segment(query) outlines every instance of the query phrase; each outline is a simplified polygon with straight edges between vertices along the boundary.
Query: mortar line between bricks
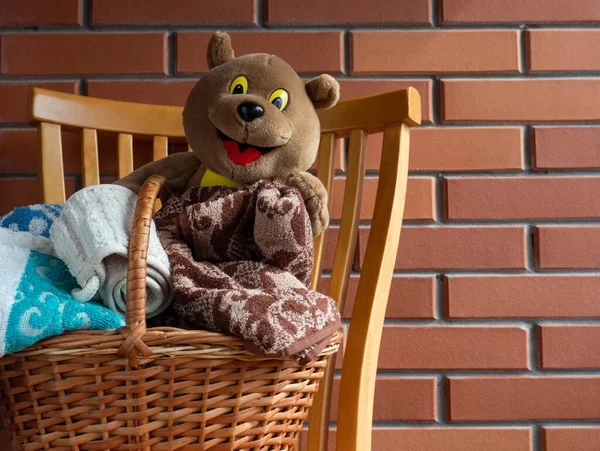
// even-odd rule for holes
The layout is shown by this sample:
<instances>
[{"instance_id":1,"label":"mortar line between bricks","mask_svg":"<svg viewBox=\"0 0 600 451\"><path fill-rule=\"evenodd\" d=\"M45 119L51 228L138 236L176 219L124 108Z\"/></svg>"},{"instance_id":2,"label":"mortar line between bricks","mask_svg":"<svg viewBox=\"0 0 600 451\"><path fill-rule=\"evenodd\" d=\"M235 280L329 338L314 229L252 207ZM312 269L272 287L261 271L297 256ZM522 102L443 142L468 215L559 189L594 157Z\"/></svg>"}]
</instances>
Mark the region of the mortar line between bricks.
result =
<instances>
[{"instance_id":1,"label":"mortar line between bricks","mask_svg":"<svg viewBox=\"0 0 600 451\"><path fill-rule=\"evenodd\" d=\"M265 28L265 24L266 8L268 8L268 4L269 3L264 0L256 0L255 5L255 23L261 28Z\"/></svg>"},{"instance_id":2,"label":"mortar line between bricks","mask_svg":"<svg viewBox=\"0 0 600 451\"><path fill-rule=\"evenodd\" d=\"M542 449L541 430L542 430L540 426L536 424L537 425L533 425L532 430L532 451L543 451Z\"/></svg>"},{"instance_id":3,"label":"mortar line between bricks","mask_svg":"<svg viewBox=\"0 0 600 451\"><path fill-rule=\"evenodd\" d=\"M528 361L529 369L532 374L540 374L540 349L538 345L538 327L536 321L531 321L528 330Z\"/></svg>"},{"instance_id":4,"label":"mortar line between bricks","mask_svg":"<svg viewBox=\"0 0 600 451\"><path fill-rule=\"evenodd\" d=\"M527 59L528 57L526 42L527 26L521 26L519 34L518 44L519 54L519 62L518 60L519 67L519 71L523 74L528 73L527 67L528 65Z\"/></svg>"},{"instance_id":5,"label":"mortar line between bricks","mask_svg":"<svg viewBox=\"0 0 600 451\"><path fill-rule=\"evenodd\" d=\"M240 31L297 32L317 32L340 31L347 29L354 31L369 31L373 32L384 31L461 31L516 30L523 26L533 29L569 29L594 30L600 28L600 22L576 22L568 23L538 22L534 23L526 22L510 22L470 23L466 22L444 23L439 23L434 26L427 22L415 23L405 23L401 22L389 23L320 23L316 22L308 24L282 24L264 23L262 29L256 24L249 23L245 24L219 23L207 24L193 24L189 23L173 24L90 24L91 28L86 29L76 25L48 26L0 26L0 33L82 33L91 31L98 32L152 32L159 31L208 32L220 30L234 31Z\"/></svg>"},{"instance_id":6,"label":"mortar line between bricks","mask_svg":"<svg viewBox=\"0 0 600 451\"><path fill-rule=\"evenodd\" d=\"M373 429L394 428L402 429L421 428L451 428L455 429L466 428L507 428L530 429L535 426L544 427L553 427L560 426L581 427L600 426L600 421L596 420L591 420L587 421L583 420L508 420L502 421L498 420L466 421L452 421L446 424L442 424L430 421L422 421L407 420L403 421L379 421L373 422ZM330 422L331 427L336 427L336 422Z\"/></svg>"},{"instance_id":7,"label":"mortar line between bricks","mask_svg":"<svg viewBox=\"0 0 600 451\"><path fill-rule=\"evenodd\" d=\"M409 176L432 177L441 175L445 178L450 178L454 179L478 177L494 178L523 178L532 177L551 176L562 177L560 176L595 177L600 175L600 169L562 169L554 170L540 169L536 170L528 169L514 170L494 171L484 170L462 171L436 170L438 171L428 170L409 170ZM380 171L372 170L368 170L365 178L377 178Z\"/></svg>"},{"instance_id":8,"label":"mortar line between bricks","mask_svg":"<svg viewBox=\"0 0 600 451\"><path fill-rule=\"evenodd\" d=\"M422 72L406 73L374 74L347 74L341 73L333 74L334 78L341 80L373 81L400 81L404 80L419 81L431 81L433 76L443 81L449 80L476 81L480 80L491 81L515 80L522 81L543 79L556 80L563 80L567 82L575 80L587 80L596 81L600 80L599 71L531 73L526 75L518 73L511 74L501 73L475 72L457 74L453 73L445 73L427 74ZM169 78L164 74L147 74L143 75L122 73L104 74L84 74L88 77L103 81L120 81L177 80L181 81L188 80L196 80L206 72L180 72ZM0 74L0 81L12 80L17 79L21 81L60 81L77 78L77 76L65 74L49 74L32 75L24 74ZM451 121L447 123L471 123L480 121L490 124L504 123L513 124L542 124L553 123L565 125L576 123L600 122L596 120L584 121L523 121L513 120L509 121L487 120L459 121ZM318 72L304 72L300 74L301 78L306 80L322 74Z\"/></svg>"},{"instance_id":9,"label":"mortar line between bricks","mask_svg":"<svg viewBox=\"0 0 600 451\"><path fill-rule=\"evenodd\" d=\"M447 395L447 380L446 376L442 374L436 377L436 416L435 414L436 422L441 425L448 423L448 409L449 405Z\"/></svg>"},{"instance_id":10,"label":"mortar line between bricks","mask_svg":"<svg viewBox=\"0 0 600 451\"><path fill-rule=\"evenodd\" d=\"M435 175L435 183L434 187L435 193L435 206L434 204L436 218L435 223L442 225L447 221L446 206L446 197L447 195L446 190L445 179L443 174L439 173Z\"/></svg>"},{"instance_id":11,"label":"mortar line between bricks","mask_svg":"<svg viewBox=\"0 0 600 451\"><path fill-rule=\"evenodd\" d=\"M430 2L431 14L431 18L432 26L435 28L440 28L442 19L441 14L441 5L440 0L431 0Z\"/></svg>"},{"instance_id":12,"label":"mortar line between bricks","mask_svg":"<svg viewBox=\"0 0 600 451\"><path fill-rule=\"evenodd\" d=\"M84 29L89 31L91 28L91 9L90 0L81 0L81 14L82 14L81 18L82 20L81 25Z\"/></svg>"},{"instance_id":13,"label":"mortar line between bricks","mask_svg":"<svg viewBox=\"0 0 600 451\"><path fill-rule=\"evenodd\" d=\"M441 374L451 379L478 378L489 378L506 377L521 378L525 377L534 378L544 378L548 379L557 378L563 378L580 379L589 378L600 379L600 369L594 371L573 369L552 371L545 370L534 373L528 370L490 370L480 369L468 370L460 369L456 370L440 369L431 369L429 370L378 370L376 378L404 380L403 379L435 378L440 376Z\"/></svg>"},{"instance_id":14,"label":"mortar line between bricks","mask_svg":"<svg viewBox=\"0 0 600 451\"><path fill-rule=\"evenodd\" d=\"M167 35L167 46L166 50L167 68L167 76L170 77L176 73L176 49L175 34L170 31Z\"/></svg>"},{"instance_id":15,"label":"mortar line between bricks","mask_svg":"<svg viewBox=\"0 0 600 451\"><path fill-rule=\"evenodd\" d=\"M533 168L534 168L532 156L532 127L530 124L523 126L523 151L524 155L523 162L523 169L527 172L532 172Z\"/></svg>"},{"instance_id":16,"label":"mortar line between bricks","mask_svg":"<svg viewBox=\"0 0 600 451\"><path fill-rule=\"evenodd\" d=\"M436 276L442 269L445 276L461 275L478 276L488 276L492 275L505 276L515 275L535 277L535 276L552 275L571 276L600 275L600 268L593 268L575 269L569 268L557 269L539 270L534 274L522 268L517 269L497 268L481 268L455 269L439 268L430 270L418 269L409 269L395 270L394 275L404 275L408 276L413 275L421 275ZM358 275L356 272L351 275Z\"/></svg>"},{"instance_id":17,"label":"mortar line between bricks","mask_svg":"<svg viewBox=\"0 0 600 451\"><path fill-rule=\"evenodd\" d=\"M433 76L431 79L431 110L432 116L431 121L433 126L439 126L442 122L441 116L442 104L443 99L441 93L441 83L439 77Z\"/></svg>"},{"instance_id":18,"label":"mortar line between bricks","mask_svg":"<svg viewBox=\"0 0 600 451\"><path fill-rule=\"evenodd\" d=\"M434 317L436 322L445 321L446 317L445 312L445 307L446 303L444 287L443 274L436 274L435 284Z\"/></svg>"},{"instance_id":19,"label":"mortar line between bricks","mask_svg":"<svg viewBox=\"0 0 600 451\"><path fill-rule=\"evenodd\" d=\"M519 227L548 225L551 226L563 226L567 225L574 226L596 226L600 225L600 218L575 218L571 219L530 219L500 219L496 220L492 219L454 220L448 220L441 224L436 224L429 221L413 221L407 222L402 225L409 228L413 227L436 228L444 227L445 228L465 228L478 226L485 227L493 227L512 226ZM361 221L360 226L367 228L370 226L370 222L365 221L369 221L364 219L365 223Z\"/></svg>"},{"instance_id":20,"label":"mortar line between bricks","mask_svg":"<svg viewBox=\"0 0 600 451\"><path fill-rule=\"evenodd\" d=\"M573 325L578 326L600 326L600 318L580 316L581 317L566 317L562 316L557 318L539 317L500 317L478 318L465 318L461 317L447 318L442 321L430 318L387 318L383 321L385 326L438 326L461 327L487 327L492 326L513 327L517 327L529 330L535 326ZM529 340L532 341L535 334L529 334Z\"/></svg>"},{"instance_id":21,"label":"mortar line between bricks","mask_svg":"<svg viewBox=\"0 0 600 451\"><path fill-rule=\"evenodd\" d=\"M344 30L343 37L343 46L342 50L343 54L343 74L348 75L351 73L352 61L351 62L352 57L351 53L352 49L350 36L350 32ZM335 77L338 78L340 77Z\"/></svg>"},{"instance_id":22,"label":"mortar line between bricks","mask_svg":"<svg viewBox=\"0 0 600 451\"><path fill-rule=\"evenodd\" d=\"M529 224L525 226L525 237L526 267L529 272L536 272L536 267L535 244L535 226Z\"/></svg>"},{"instance_id":23,"label":"mortar line between bricks","mask_svg":"<svg viewBox=\"0 0 600 451\"><path fill-rule=\"evenodd\" d=\"M548 275L553 276L557 275L564 276L589 276L592 269L579 270L575 269L545 270L542 272L531 273L524 269L480 268L482 269L444 269L444 276L462 276L485 277L495 276L499 277L522 276L534 277ZM440 271L439 269L396 269L393 276L422 277L434 277L438 275ZM352 276L358 276L360 272L352 272ZM594 270L600 275L600 269Z\"/></svg>"},{"instance_id":24,"label":"mortar line between bricks","mask_svg":"<svg viewBox=\"0 0 600 451\"><path fill-rule=\"evenodd\" d=\"M586 219L577 218L560 220L554 219L533 219L530 221L521 219L475 220L448 220L441 225L429 220L425 221L417 220L407 220L403 222L403 228L409 229L412 228L435 229L460 229L477 227L484 228L513 228L522 228L525 232L526 226L568 226L595 227L600 226L600 218ZM368 229L372 226L371 220L361 220L359 224L359 228ZM335 227L339 226L339 220L332 220L330 226ZM520 265L518 268L510 267L509 268L503 267L499 269L522 269ZM544 270L544 268L536 268L536 270ZM558 269L566 269L564 268L555 268ZM526 265L523 269L527 269Z\"/></svg>"}]
</instances>

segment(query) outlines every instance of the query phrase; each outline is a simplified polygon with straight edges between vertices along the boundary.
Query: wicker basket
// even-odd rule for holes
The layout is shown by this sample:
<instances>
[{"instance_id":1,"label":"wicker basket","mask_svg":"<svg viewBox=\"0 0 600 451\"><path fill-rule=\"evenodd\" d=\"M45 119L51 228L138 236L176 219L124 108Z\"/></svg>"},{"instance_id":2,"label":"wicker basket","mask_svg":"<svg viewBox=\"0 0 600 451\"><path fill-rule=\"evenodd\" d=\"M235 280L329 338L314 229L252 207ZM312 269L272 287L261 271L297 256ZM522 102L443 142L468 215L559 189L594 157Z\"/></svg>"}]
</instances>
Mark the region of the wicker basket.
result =
<instances>
[{"instance_id":1,"label":"wicker basket","mask_svg":"<svg viewBox=\"0 0 600 451\"><path fill-rule=\"evenodd\" d=\"M146 252L154 204L165 179L154 176L146 181L138 197L129 249L128 291L126 327L117 331L77 331L44 340L33 346L0 359L0 366L6 422L13 432L15 449L24 450L96 451L119 450L207 450L218 451L241 450L293 450L296 441L329 358L337 352L342 336L340 332L335 333L325 350L310 365L300 366L288 359L267 359L247 352L238 337L204 331L191 331L172 328L145 328Z\"/></svg>"}]
</instances>

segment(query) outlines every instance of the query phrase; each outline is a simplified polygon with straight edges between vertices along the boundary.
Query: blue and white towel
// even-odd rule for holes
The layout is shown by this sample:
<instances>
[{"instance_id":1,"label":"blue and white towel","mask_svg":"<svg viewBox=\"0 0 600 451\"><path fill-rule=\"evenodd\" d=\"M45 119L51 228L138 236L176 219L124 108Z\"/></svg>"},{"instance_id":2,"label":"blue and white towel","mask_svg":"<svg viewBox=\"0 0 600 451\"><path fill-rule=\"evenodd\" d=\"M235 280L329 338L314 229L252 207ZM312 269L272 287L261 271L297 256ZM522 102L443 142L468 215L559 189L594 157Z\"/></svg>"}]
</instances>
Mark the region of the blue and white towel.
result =
<instances>
[{"instance_id":1,"label":"blue and white towel","mask_svg":"<svg viewBox=\"0 0 600 451\"><path fill-rule=\"evenodd\" d=\"M0 227L7 228L14 231L30 232L34 235L42 236L48 238L51 226L55 219L57 219L61 212L63 207L62 205L46 204L39 204L29 206L16 208L8 214L0 218Z\"/></svg>"},{"instance_id":2,"label":"blue and white towel","mask_svg":"<svg viewBox=\"0 0 600 451\"><path fill-rule=\"evenodd\" d=\"M78 286L75 279L70 273L64 263L52 255L54 251L50 240L41 233L35 235L20 228L11 227L9 223L7 228L0 228L0 356L21 350L44 338L61 334L65 331L85 329L112 330L124 326L124 321L120 315L101 305L94 302L82 303L74 299L69 293Z\"/></svg>"}]
</instances>

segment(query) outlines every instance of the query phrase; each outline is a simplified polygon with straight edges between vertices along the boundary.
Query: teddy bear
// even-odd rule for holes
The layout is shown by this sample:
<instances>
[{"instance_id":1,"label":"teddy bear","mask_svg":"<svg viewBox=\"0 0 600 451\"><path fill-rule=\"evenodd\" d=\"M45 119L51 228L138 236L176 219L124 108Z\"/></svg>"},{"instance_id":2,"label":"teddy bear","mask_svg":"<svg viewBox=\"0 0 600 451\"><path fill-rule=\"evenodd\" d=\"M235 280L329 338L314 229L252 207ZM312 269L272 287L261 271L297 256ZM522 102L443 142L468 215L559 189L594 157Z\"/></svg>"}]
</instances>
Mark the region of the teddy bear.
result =
<instances>
[{"instance_id":1,"label":"teddy bear","mask_svg":"<svg viewBox=\"0 0 600 451\"><path fill-rule=\"evenodd\" d=\"M194 186L238 186L251 184L264 179L278 179L287 185L298 189L305 203L314 236L319 235L329 224L327 193L321 181L307 171L315 161L320 137L320 124L316 109L333 107L339 99L339 83L326 73L305 82L283 59L274 55L259 53L235 57L229 34L217 31L209 42L207 56L210 71L198 81L189 94L183 112L183 122L185 134L192 151L173 154L158 161L147 164L116 182L137 192L150 175L161 175L167 179L169 191L178 195Z\"/></svg>"}]
</instances>

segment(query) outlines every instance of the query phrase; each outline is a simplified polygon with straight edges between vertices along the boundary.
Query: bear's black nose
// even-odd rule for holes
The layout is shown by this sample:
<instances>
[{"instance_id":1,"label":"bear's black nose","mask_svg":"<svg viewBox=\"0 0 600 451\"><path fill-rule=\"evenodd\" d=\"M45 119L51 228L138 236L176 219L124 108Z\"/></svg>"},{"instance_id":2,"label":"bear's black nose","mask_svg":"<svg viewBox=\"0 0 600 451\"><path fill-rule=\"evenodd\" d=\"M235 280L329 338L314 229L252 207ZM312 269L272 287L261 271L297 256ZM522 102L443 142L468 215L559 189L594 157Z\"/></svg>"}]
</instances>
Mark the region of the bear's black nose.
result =
<instances>
[{"instance_id":1,"label":"bear's black nose","mask_svg":"<svg viewBox=\"0 0 600 451\"><path fill-rule=\"evenodd\" d=\"M263 108L257 104L250 102L246 102L240 104L237 109L238 113L243 120L247 122L250 122L264 114Z\"/></svg>"}]
</instances>

